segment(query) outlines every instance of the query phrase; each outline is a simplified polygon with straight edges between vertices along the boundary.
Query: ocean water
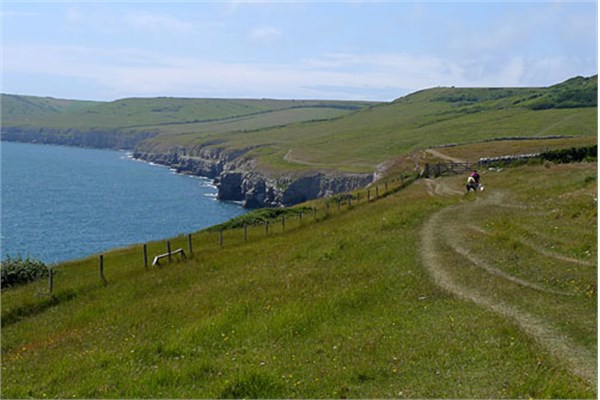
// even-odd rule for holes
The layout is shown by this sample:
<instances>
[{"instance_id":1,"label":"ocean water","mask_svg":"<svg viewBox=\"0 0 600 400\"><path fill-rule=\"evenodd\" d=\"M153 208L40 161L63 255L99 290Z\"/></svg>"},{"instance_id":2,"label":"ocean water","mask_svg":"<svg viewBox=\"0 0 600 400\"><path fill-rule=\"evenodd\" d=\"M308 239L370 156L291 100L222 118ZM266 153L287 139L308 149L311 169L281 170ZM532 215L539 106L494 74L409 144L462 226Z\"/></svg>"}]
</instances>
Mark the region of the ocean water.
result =
<instances>
[{"instance_id":1,"label":"ocean water","mask_svg":"<svg viewBox=\"0 0 600 400\"><path fill-rule=\"evenodd\" d=\"M1 257L30 256L50 264L94 254L113 248L186 234L220 223L245 212L240 205L216 200L217 190L208 179L175 174L168 168L134 160L125 152L23 143L2 142L0 147L1 169L1 196L0 243Z\"/></svg>"}]
</instances>

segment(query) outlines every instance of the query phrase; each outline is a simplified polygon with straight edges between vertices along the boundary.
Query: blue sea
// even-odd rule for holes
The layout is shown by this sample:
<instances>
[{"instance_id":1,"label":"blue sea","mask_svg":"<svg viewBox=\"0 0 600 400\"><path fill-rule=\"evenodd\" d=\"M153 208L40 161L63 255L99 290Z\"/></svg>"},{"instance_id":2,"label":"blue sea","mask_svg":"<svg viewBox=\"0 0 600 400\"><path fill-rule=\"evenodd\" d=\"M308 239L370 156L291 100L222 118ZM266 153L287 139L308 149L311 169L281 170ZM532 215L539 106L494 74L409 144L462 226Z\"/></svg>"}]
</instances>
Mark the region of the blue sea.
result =
<instances>
[{"instance_id":1,"label":"blue sea","mask_svg":"<svg viewBox=\"0 0 600 400\"><path fill-rule=\"evenodd\" d=\"M208 179L176 174L168 168L133 160L127 152L34 144L2 142L0 147L1 163L1 205L0 246L2 260L8 255L36 258L48 264L79 258L117 247L171 237L192 232L220 223L246 212L240 205L216 200L217 190Z\"/></svg>"}]
</instances>

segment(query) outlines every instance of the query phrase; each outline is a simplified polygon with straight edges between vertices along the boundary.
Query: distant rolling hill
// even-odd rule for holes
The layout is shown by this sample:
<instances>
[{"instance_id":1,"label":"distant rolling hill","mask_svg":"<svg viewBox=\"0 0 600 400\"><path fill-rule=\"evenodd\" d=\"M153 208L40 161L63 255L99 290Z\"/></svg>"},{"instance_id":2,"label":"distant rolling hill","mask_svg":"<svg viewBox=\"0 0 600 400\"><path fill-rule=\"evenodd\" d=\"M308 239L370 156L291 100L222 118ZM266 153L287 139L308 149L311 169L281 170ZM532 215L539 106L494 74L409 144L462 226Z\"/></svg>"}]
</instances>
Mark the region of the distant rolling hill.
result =
<instances>
[{"instance_id":1,"label":"distant rolling hill","mask_svg":"<svg viewBox=\"0 0 600 400\"><path fill-rule=\"evenodd\" d=\"M346 101L243 99L203 99L162 97L158 98L131 98L108 102L95 102L2 94L2 110L3 130L22 131L45 129L56 130L78 130L82 132L97 130L119 131L125 134L134 131L144 131L158 134L224 131L216 128L220 125L227 126L226 130L241 130L247 125L252 129L267 128L274 125L282 125L292 122L339 117L358 109L369 106L375 103Z\"/></svg>"},{"instance_id":2,"label":"distant rolling hill","mask_svg":"<svg viewBox=\"0 0 600 400\"><path fill-rule=\"evenodd\" d=\"M210 147L235 150L250 149L242 153L244 157L255 159L266 170L290 170L329 169L360 172L373 171L378 164L419 149L451 143L469 143L501 137L539 137L552 135L585 136L595 137L597 133L597 76L589 78L574 78L561 84L545 88L434 88L421 91L391 102L363 108L340 118L325 121L305 122L263 130L222 132L211 134L190 133L171 136L160 135L142 143L140 148L153 152L167 152L175 146L183 146L191 149Z\"/></svg>"}]
</instances>

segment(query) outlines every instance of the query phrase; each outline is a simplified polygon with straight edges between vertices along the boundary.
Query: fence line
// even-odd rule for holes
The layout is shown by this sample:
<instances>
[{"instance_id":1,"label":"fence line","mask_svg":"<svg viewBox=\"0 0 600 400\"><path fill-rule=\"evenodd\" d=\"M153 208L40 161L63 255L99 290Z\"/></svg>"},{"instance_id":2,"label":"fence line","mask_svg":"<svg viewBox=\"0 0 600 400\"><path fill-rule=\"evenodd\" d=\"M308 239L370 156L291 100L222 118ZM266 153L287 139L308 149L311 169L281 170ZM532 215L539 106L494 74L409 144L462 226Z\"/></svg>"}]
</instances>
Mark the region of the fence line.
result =
<instances>
[{"instance_id":1,"label":"fence line","mask_svg":"<svg viewBox=\"0 0 600 400\"><path fill-rule=\"evenodd\" d=\"M339 214L360 205L361 195L366 189L367 205L389 194L402 188L406 182L404 178L384 182L383 192L380 192L380 183L375 183L374 197L371 196L371 187L349 193L343 193L317 200L317 204L311 207L312 221L314 223L332 214ZM223 249L225 245L225 232L238 232L238 239L231 238L234 247L248 242L253 230L255 238L272 236L278 233L284 233L305 226L305 215L304 211L299 211L297 219L281 216L281 230L273 228L279 219L267 220L262 223L249 225L245 222L242 228L229 229L219 228L218 233L218 242L219 248ZM160 260L167 258L169 263L173 262L172 256L179 254L181 260L188 258L183 247L172 250L171 239L166 241L166 253L154 256L153 266L160 266ZM98 259L98 277L104 286L109 285L105 273L106 260L104 254L99 254ZM143 243L142 248L142 264L144 269L148 269L148 261L151 250L148 243ZM49 268L48 291L51 295L55 289L55 282L56 278L53 268ZM187 238L188 253L191 258L194 254L193 239L193 233L188 233ZM264 226L264 234L257 236L256 228L262 225ZM335 213L330 206L331 201L337 204ZM119 265L109 261L108 265L113 269ZM211 251L211 245L206 241L206 245L199 248L209 246L204 250ZM185 237L173 239L179 241L185 241ZM153 247L159 246L161 242L154 242ZM354 199L357 204L352 204Z\"/></svg>"}]
</instances>

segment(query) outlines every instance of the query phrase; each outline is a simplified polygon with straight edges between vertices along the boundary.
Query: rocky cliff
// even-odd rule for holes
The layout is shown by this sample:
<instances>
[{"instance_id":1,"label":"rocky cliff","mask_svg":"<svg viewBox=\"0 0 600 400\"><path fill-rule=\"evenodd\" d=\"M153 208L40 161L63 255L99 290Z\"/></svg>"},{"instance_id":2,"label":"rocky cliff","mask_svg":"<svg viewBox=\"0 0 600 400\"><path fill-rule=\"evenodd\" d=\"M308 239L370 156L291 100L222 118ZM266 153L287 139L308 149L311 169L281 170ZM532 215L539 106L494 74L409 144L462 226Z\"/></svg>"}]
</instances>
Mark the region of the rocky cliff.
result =
<instances>
[{"instance_id":1,"label":"rocky cliff","mask_svg":"<svg viewBox=\"0 0 600 400\"><path fill-rule=\"evenodd\" d=\"M100 131L91 130L32 128L25 129L21 128L2 127L2 140L63 145L84 147L134 150L134 158L174 168L179 173L208 177L215 180L218 190L218 198L227 201L241 201L246 208L254 208L288 206L338 193L350 191L367 185L374 180L375 174L353 174L334 172L313 171L298 173L267 174L259 171L253 160L244 156L255 147L232 150L220 148L216 142L200 146L155 148L153 143L143 139L154 137L155 133L146 132Z\"/></svg>"},{"instance_id":2,"label":"rocky cliff","mask_svg":"<svg viewBox=\"0 0 600 400\"><path fill-rule=\"evenodd\" d=\"M80 147L100 148L105 149L131 150L135 149L136 145L145 139L153 137L158 134L150 132L124 132L117 130L102 130L88 129L84 130L74 129L46 128L1 127L1 134L2 140L19 142L51 144Z\"/></svg>"},{"instance_id":3,"label":"rocky cliff","mask_svg":"<svg viewBox=\"0 0 600 400\"><path fill-rule=\"evenodd\" d=\"M346 174L334 172L328 173L315 171L299 173L282 173L274 175L259 172L251 159L247 159L242 156L250 149L243 149L234 151L205 147L196 149L174 148L165 153L157 153L138 151L134 152L134 157L143 160L172 167L179 173L204 176L214 179L218 189L218 199L229 201L241 201L246 208L254 208L288 206L338 193L350 191L367 185L374 180L374 174Z\"/></svg>"}]
</instances>

